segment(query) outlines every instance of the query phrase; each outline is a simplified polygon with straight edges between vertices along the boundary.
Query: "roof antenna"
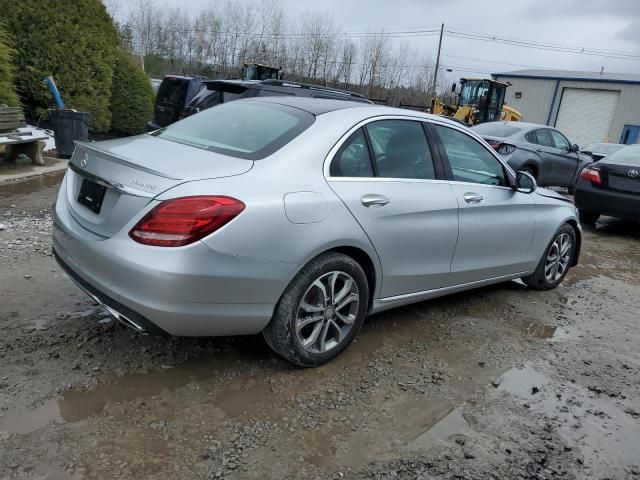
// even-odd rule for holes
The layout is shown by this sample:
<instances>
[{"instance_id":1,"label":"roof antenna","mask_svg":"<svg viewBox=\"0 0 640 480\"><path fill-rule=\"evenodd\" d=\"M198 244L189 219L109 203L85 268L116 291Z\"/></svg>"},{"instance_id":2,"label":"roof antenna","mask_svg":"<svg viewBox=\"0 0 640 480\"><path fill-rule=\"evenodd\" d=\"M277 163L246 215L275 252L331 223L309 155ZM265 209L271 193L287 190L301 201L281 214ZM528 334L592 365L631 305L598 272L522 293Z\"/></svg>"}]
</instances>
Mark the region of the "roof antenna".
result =
<instances>
[{"instance_id":1,"label":"roof antenna","mask_svg":"<svg viewBox=\"0 0 640 480\"><path fill-rule=\"evenodd\" d=\"M602 77L605 68L603 65L601 68L600 74Z\"/></svg>"}]
</instances>

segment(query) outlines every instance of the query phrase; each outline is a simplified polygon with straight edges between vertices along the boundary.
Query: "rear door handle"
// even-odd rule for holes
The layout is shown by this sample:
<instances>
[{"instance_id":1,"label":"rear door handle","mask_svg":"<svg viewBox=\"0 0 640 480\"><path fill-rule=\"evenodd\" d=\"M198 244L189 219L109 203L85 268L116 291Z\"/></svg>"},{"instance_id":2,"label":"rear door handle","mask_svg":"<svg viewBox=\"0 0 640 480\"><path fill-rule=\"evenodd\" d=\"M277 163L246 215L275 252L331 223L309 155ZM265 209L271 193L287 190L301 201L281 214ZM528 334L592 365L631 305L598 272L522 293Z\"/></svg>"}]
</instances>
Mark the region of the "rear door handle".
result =
<instances>
[{"instance_id":1,"label":"rear door handle","mask_svg":"<svg viewBox=\"0 0 640 480\"><path fill-rule=\"evenodd\" d=\"M481 203L484 199L484 197L480 195L473 193L465 193L463 197L466 203L472 204L476 204Z\"/></svg>"},{"instance_id":2,"label":"rear door handle","mask_svg":"<svg viewBox=\"0 0 640 480\"><path fill-rule=\"evenodd\" d=\"M368 194L361 197L361 203L366 207L376 206L377 207L381 207L388 204L390 201L388 198L382 195L372 194Z\"/></svg>"}]
</instances>

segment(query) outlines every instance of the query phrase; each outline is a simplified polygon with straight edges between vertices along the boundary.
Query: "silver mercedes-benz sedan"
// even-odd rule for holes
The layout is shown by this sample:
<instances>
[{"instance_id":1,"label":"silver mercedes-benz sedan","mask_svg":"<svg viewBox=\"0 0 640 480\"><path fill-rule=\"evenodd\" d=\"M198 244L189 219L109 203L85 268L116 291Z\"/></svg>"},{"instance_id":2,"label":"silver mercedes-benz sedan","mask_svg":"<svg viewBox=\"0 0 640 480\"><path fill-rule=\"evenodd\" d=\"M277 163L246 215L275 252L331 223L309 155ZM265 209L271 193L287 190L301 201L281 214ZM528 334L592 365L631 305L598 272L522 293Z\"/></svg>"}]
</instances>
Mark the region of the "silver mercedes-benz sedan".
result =
<instances>
[{"instance_id":1,"label":"silver mercedes-benz sedan","mask_svg":"<svg viewBox=\"0 0 640 480\"><path fill-rule=\"evenodd\" d=\"M446 119L405 110L336 100L273 97L236 101L216 107L149 134L129 138L77 145L54 208L53 251L60 265L76 283L120 321L141 332L187 336L261 334L277 353L299 366L317 366L335 357L352 342L367 315L402 305L484 285L520 278L533 289L554 289L578 259L582 234L574 206L556 193L538 187L528 173L514 173L484 141L467 128Z\"/></svg>"}]
</instances>

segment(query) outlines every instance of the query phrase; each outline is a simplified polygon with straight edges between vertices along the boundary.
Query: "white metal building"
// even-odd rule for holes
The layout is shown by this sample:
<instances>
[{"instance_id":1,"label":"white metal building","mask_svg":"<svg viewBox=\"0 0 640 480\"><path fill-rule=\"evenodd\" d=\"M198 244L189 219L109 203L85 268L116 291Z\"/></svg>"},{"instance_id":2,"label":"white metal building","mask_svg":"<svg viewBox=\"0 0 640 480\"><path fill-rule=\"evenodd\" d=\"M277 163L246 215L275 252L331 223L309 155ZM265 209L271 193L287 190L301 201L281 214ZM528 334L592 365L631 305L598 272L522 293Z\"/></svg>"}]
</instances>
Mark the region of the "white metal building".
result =
<instances>
[{"instance_id":1,"label":"white metal building","mask_svg":"<svg viewBox=\"0 0 640 480\"><path fill-rule=\"evenodd\" d=\"M523 121L554 126L563 132L571 142L583 146L595 142L626 143L640 143L640 75L556 70L522 70L493 74L494 79L511 84L506 93L506 103L523 113Z\"/></svg>"}]
</instances>

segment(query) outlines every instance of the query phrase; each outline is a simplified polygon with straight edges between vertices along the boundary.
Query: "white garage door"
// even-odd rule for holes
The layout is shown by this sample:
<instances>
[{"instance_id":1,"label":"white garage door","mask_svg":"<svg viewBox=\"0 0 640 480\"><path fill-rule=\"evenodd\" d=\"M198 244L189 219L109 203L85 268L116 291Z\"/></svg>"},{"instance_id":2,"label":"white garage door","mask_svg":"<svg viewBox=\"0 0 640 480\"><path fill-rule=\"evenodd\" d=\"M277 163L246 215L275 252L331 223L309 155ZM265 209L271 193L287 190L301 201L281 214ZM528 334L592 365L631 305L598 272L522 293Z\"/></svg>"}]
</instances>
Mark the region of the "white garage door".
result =
<instances>
[{"instance_id":1,"label":"white garage door","mask_svg":"<svg viewBox=\"0 0 640 480\"><path fill-rule=\"evenodd\" d=\"M555 127L565 134L572 143L576 143L581 146L596 142L607 142L612 140L608 138L611 125L618 104L619 91L597 90L570 88L564 88Z\"/></svg>"}]
</instances>

